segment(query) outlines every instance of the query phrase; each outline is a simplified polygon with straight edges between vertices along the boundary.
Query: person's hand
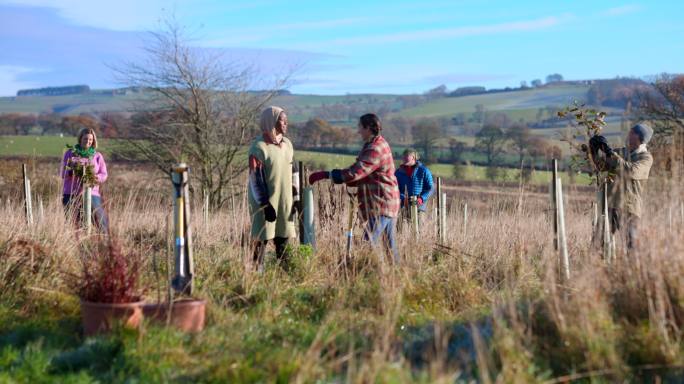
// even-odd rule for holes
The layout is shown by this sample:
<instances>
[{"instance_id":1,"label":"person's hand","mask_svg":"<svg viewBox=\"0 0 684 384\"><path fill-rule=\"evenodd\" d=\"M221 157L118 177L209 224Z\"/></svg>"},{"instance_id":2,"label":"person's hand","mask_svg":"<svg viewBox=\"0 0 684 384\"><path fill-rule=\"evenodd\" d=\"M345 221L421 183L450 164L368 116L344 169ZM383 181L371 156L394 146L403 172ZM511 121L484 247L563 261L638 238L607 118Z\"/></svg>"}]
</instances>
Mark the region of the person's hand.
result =
<instances>
[{"instance_id":1,"label":"person's hand","mask_svg":"<svg viewBox=\"0 0 684 384\"><path fill-rule=\"evenodd\" d=\"M275 222L277 217L276 212L273 206L270 203L270 202L263 206L264 215L267 222Z\"/></svg>"},{"instance_id":2,"label":"person's hand","mask_svg":"<svg viewBox=\"0 0 684 384\"><path fill-rule=\"evenodd\" d=\"M420 197L418 197L417 200L417 204L418 206L422 206L423 204L423 199Z\"/></svg>"},{"instance_id":3,"label":"person's hand","mask_svg":"<svg viewBox=\"0 0 684 384\"><path fill-rule=\"evenodd\" d=\"M319 181L325 179L329 179L330 177L330 172L328 171L320 171L312 173L309 177L309 184L314 184Z\"/></svg>"},{"instance_id":4,"label":"person's hand","mask_svg":"<svg viewBox=\"0 0 684 384\"><path fill-rule=\"evenodd\" d=\"M613 150L609 145L607 140L604 136L600 135L595 135L590 139L589 143L593 153L597 153L598 149L602 151L609 157L613 154Z\"/></svg>"}]
</instances>

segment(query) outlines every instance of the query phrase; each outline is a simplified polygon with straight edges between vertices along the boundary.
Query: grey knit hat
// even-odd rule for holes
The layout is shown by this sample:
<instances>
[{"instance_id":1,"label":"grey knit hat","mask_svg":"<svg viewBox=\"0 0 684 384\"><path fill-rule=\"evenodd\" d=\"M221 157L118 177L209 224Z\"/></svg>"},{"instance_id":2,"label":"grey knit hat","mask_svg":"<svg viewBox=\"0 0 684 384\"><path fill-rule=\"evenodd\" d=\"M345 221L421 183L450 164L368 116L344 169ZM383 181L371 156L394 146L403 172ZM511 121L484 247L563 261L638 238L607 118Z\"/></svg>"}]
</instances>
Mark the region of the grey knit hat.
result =
<instances>
[{"instance_id":1,"label":"grey knit hat","mask_svg":"<svg viewBox=\"0 0 684 384\"><path fill-rule=\"evenodd\" d=\"M633 126L632 130L639 136L640 140L643 144L647 144L651 139L653 135L653 129L646 123L644 121Z\"/></svg>"}]
</instances>

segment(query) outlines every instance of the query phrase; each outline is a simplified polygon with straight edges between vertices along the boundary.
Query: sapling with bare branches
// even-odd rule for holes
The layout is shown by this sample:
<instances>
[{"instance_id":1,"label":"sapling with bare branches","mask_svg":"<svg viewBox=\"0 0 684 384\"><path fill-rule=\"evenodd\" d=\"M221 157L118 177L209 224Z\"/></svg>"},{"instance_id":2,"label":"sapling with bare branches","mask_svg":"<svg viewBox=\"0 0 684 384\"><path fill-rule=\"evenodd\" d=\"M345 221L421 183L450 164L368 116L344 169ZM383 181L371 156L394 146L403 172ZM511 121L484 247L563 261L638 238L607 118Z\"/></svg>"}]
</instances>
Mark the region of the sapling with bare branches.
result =
<instances>
[{"instance_id":1,"label":"sapling with bare branches","mask_svg":"<svg viewBox=\"0 0 684 384\"><path fill-rule=\"evenodd\" d=\"M568 143L574 151L571 157L570 166L574 171L588 171L593 183L598 187L602 185L607 181L612 181L614 178L614 174L609 172L604 172L605 157L599 152L593 151L587 143L591 138L600 134L606 125L605 118L608 113L587 107L586 105L575 101L573 104L556 113L559 118L570 118L570 123L575 131L570 134L563 135L562 140Z\"/></svg>"}]
</instances>

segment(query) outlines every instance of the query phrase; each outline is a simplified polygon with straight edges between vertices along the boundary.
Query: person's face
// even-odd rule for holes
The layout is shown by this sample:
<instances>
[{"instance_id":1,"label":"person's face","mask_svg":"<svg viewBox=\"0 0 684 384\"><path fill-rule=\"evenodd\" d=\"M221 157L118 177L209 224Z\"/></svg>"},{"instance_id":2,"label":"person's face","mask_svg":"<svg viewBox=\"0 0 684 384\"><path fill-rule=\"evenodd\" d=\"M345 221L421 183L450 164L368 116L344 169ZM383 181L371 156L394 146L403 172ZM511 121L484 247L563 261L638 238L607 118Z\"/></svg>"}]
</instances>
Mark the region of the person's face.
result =
<instances>
[{"instance_id":1,"label":"person's face","mask_svg":"<svg viewBox=\"0 0 684 384\"><path fill-rule=\"evenodd\" d=\"M275 129L277 134L281 134L286 135L287 133L288 125L288 121L287 116L285 112L281 112L276 122Z\"/></svg>"},{"instance_id":2,"label":"person's face","mask_svg":"<svg viewBox=\"0 0 684 384\"><path fill-rule=\"evenodd\" d=\"M92 134L86 134L82 136L81 135L80 144L81 148L86 149L90 148L93 144L94 139Z\"/></svg>"},{"instance_id":3,"label":"person's face","mask_svg":"<svg viewBox=\"0 0 684 384\"><path fill-rule=\"evenodd\" d=\"M641 143L639 136L633 131L635 130L630 130L627 137L627 145L630 150L634 150L634 149L638 148Z\"/></svg>"},{"instance_id":4,"label":"person's face","mask_svg":"<svg viewBox=\"0 0 684 384\"><path fill-rule=\"evenodd\" d=\"M403 156L403 164L407 166L414 166L416 162L415 154L411 153L410 153Z\"/></svg>"},{"instance_id":5,"label":"person's face","mask_svg":"<svg viewBox=\"0 0 684 384\"><path fill-rule=\"evenodd\" d=\"M358 131L357 131L364 141L371 137L372 136L372 132L371 130L366 128L359 122L358 125Z\"/></svg>"}]
</instances>

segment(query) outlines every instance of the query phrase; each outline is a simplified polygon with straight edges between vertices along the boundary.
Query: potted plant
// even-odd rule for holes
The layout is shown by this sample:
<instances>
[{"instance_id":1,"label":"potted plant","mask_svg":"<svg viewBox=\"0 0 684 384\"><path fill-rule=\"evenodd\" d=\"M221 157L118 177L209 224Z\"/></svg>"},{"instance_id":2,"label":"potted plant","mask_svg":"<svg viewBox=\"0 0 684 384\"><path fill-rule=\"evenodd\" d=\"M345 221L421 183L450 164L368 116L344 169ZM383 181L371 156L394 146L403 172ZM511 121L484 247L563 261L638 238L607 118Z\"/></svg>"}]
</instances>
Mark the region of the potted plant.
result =
<instances>
[{"instance_id":1,"label":"potted plant","mask_svg":"<svg viewBox=\"0 0 684 384\"><path fill-rule=\"evenodd\" d=\"M73 276L72 286L81 300L81 311L84 334L89 335L109 331L115 323L123 323L125 327L136 328L141 324L143 316L142 308L143 304L139 284L140 260L135 254L125 253L117 242L111 238L107 240L96 240L91 243L85 243L81 258L81 275Z\"/></svg>"}]
</instances>

